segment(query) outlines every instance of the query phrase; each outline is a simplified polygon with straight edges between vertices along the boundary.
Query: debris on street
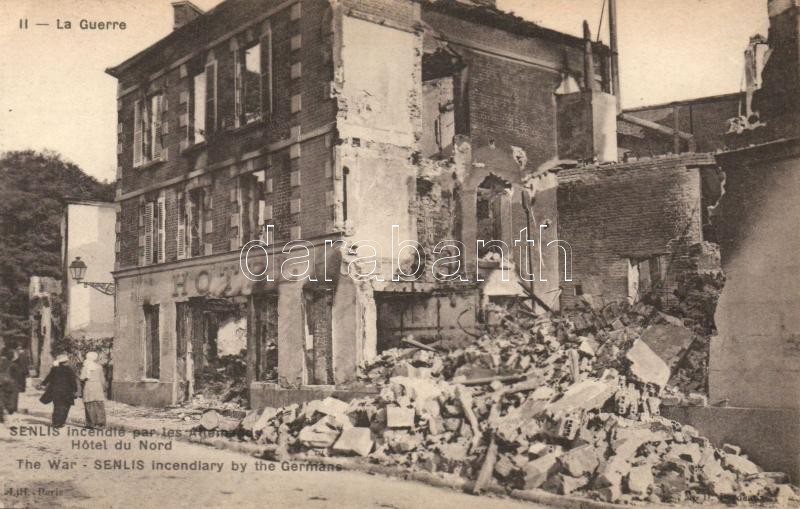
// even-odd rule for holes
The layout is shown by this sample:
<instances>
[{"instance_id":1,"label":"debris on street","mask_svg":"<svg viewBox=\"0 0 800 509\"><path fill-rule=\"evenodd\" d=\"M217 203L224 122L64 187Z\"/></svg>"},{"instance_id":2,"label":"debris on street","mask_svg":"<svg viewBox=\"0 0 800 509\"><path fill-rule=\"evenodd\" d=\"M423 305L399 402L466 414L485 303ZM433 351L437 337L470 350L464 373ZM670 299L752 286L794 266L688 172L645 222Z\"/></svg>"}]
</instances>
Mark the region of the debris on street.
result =
<instances>
[{"instance_id":1,"label":"debris on street","mask_svg":"<svg viewBox=\"0 0 800 509\"><path fill-rule=\"evenodd\" d=\"M685 394L670 384L700 330L681 326L681 320L644 304L611 306L600 313L587 313L570 319L549 313L538 317L522 305L509 309L491 305L485 310L500 318L496 325L487 326L479 338L469 338L462 344L424 345L405 340L407 347L387 350L361 369L362 382L379 386L381 394L345 402L331 397L248 414L241 423L248 439L275 446L277 458L299 453L322 456L343 455L362 457L367 461L407 469L418 469L473 480L471 491L476 494L493 484L507 489L541 489L558 494L583 496L611 502L753 501L760 502L795 496L785 476L763 471L732 445L716 448L694 428L659 416L662 399L705 404L704 394ZM213 426L230 429L230 420L205 413L202 418Z\"/></svg>"}]
</instances>

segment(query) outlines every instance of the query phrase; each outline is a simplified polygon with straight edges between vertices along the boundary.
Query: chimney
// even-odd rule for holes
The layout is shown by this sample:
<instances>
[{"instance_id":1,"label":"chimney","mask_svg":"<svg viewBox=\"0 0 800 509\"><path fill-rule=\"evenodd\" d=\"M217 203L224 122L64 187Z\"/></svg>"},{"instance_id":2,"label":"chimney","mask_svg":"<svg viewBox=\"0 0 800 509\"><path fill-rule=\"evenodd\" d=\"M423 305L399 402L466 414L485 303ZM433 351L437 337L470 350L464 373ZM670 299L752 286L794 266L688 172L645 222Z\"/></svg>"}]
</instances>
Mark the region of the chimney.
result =
<instances>
[{"instance_id":1,"label":"chimney","mask_svg":"<svg viewBox=\"0 0 800 509\"><path fill-rule=\"evenodd\" d=\"M583 24L584 52L583 89L570 91L568 86L559 87L556 91L558 155L560 159L593 160L600 162L611 162L617 160L617 134L616 130L617 102L615 96L599 90L594 78L594 58L592 41L588 24L585 20Z\"/></svg>"},{"instance_id":2,"label":"chimney","mask_svg":"<svg viewBox=\"0 0 800 509\"><path fill-rule=\"evenodd\" d=\"M204 11L189 1L187 0L180 0L172 3L174 19L173 30L176 30L187 24L204 13Z\"/></svg>"},{"instance_id":3,"label":"chimney","mask_svg":"<svg viewBox=\"0 0 800 509\"><path fill-rule=\"evenodd\" d=\"M591 32L587 21L584 19L583 26L584 50L584 90L595 90L595 74L593 56L593 50L591 38Z\"/></svg>"},{"instance_id":4,"label":"chimney","mask_svg":"<svg viewBox=\"0 0 800 509\"><path fill-rule=\"evenodd\" d=\"M611 58L612 82L612 91L616 98L617 106L617 113L621 113L621 92L620 83L619 60L619 54L617 34L617 15L616 0L609 0L609 31Z\"/></svg>"}]
</instances>

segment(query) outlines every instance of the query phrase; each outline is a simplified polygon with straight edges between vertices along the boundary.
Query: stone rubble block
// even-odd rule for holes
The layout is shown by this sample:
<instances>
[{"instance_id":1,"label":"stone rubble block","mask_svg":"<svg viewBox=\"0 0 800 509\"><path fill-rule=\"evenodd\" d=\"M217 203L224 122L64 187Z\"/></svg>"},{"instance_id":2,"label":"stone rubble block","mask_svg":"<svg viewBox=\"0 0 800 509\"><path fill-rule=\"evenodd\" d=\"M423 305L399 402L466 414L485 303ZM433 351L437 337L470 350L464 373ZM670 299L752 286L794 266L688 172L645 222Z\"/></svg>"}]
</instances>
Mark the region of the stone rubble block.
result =
<instances>
[{"instance_id":1,"label":"stone rubble block","mask_svg":"<svg viewBox=\"0 0 800 509\"><path fill-rule=\"evenodd\" d=\"M414 424L415 413L413 409L394 406L390 406L386 408L387 420L387 428L412 428Z\"/></svg>"},{"instance_id":2,"label":"stone rubble block","mask_svg":"<svg viewBox=\"0 0 800 509\"><path fill-rule=\"evenodd\" d=\"M352 427L343 431L339 438L333 446L333 451L348 454L356 454L360 456L367 456L371 451L373 446L373 442L370 429L362 427Z\"/></svg>"},{"instance_id":3,"label":"stone rubble block","mask_svg":"<svg viewBox=\"0 0 800 509\"><path fill-rule=\"evenodd\" d=\"M637 339L626 355L627 360L631 362L631 374L643 383L651 383L656 385L661 388L665 387L670 377L671 373L669 366L641 339Z\"/></svg>"}]
</instances>

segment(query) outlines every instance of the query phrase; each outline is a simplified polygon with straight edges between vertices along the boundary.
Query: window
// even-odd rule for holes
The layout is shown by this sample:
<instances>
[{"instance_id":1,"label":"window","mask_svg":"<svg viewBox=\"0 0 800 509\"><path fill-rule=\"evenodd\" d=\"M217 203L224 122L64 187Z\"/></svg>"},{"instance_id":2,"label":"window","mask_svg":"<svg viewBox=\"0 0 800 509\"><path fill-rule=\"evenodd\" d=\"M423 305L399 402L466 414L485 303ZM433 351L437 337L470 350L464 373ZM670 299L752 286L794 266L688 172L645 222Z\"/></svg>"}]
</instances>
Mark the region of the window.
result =
<instances>
[{"instance_id":1,"label":"window","mask_svg":"<svg viewBox=\"0 0 800 509\"><path fill-rule=\"evenodd\" d=\"M244 51L244 73L242 85L243 85L243 115L245 124L261 119L261 45L254 45Z\"/></svg>"},{"instance_id":2,"label":"window","mask_svg":"<svg viewBox=\"0 0 800 509\"><path fill-rule=\"evenodd\" d=\"M176 246L177 260L186 259L188 252L187 248L188 244L188 231L187 227L189 215L188 201L184 193L180 193L177 198L177 217Z\"/></svg>"},{"instance_id":3,"label":"window","mask_svg":"<svg viewBox=\"0 0 800 509\"><path fill-rule=\"evenodd\" d=\"M311 385L329 385L334 383L333 368L332 329L332 310L333 294L330 290L323 288L304 289L304 298L303 305L305 317L305 348L306 384Z\"/></svg>"},{"instance_id":4,"label":"window","mask_svg":"<svg viewBox=\"0 0 800 509\"><path fill-rule=\"evenodd\" d=\"M155 263L163 263L165 260L165 233L166 225L165 198L163 192L153 201L143 202L140 212L140 225L142 233L140 246L142 247L140 254L140 265L149 265Z\"/></svg>"},{"instance_id":5,"label":"window","mask_svg":"<svg viewBox=\"0 0 800 509\"><path fill-rule=\"evenodd\" d=\"M628 272L628 299L630 303L638 302L644 296L651 293L657 293L664 290L666 276L668 263L668 255L654 255L646 258L629 259Z\"/></svg>"},{"instance_id":6,"label":"window","mask_svg":"<svg viewBox=\"0 0 800 509\"><path fill-rule=\"evenodd\" d=\"M260 381L278 382L278 296L274 294L268 294L253 299L254 306L256 351L256 379Z\"/></svg>"},{"instance_id":7,"label":"window","mask_svg":"<svg viewBox=\"0 0 800 509\"><path fill-rule=\"evenodd\" d=\"M144 315L144 336L145 340L144 345L144 356L145 378L156 379L160 379L160 347L159 324L159 305L143 305Z\"/></svg>"},{"instance_id":8,"label":"window","mask_svg":"<svg viewBox=\"0 0 800 509\"><path fill-rule=\"evenodd\" d=\"M240 245L245 245L248 241L260 239L267 241L264 237L267 223L272 217L271 208L266 205L266 172L262 170L240 177L239 187L240 227Z\"/></svg>"},{"instance_id":9,"label":"window","mask_svg":"<svg viewBox=\"0 0 800 509\"><path fill-rule=\"evenodd\" d=\"M242 126L264 119L268 116L271 109L272 97L271 76L270 72L271 64L271 35L269 30L258 43L251 45L236 53L237 58L235 79L236 103L236 126Z\"/></svg>"},{"instance_id":10,"label":"window","mask_svg":"<svg viewBox=\"0 0 800 509\"><path fill-rule=\"evenodd\" d=\"M162 160L164 153L165 118L166 104L163 94L159 93L143 99L136 100L134 104L134 134L133 165L136 167L152 161Z\"/></svg>"},{"instance_id":11,"label":"window","mask_svg":"<svg viewBox=\"0 0 800 509\"><path fill-rule=\"evenodd\" d=\"M218 118L217 103L217 65L216 61L212 61L206 64L204 76L205 76L205 103L204 138L208 138L208 136L216 131Z\"/></svg>"},{"instance_id":12,"label":"window","mask_svg":"<svg viewBox=\"0 0 800 509\"><path fill-rule=\"evenodd\" d=\"M205 140L206 118L206 85L207 79L205 70L194 76L192 86L192 99L191 103L192 109L192 117L191 115L189 138L191 143L200 143Z\"/></svg>"},{"instance_id":13,"label":"window","mask_svg":"<svg viewBox=\"0 0 800 509\"><path fill-rule=\"evenodd\" d=\"M187 198L185 214L187 231L186 236L187 245L186 250L186 257L190 258L210 254L211 244L207 242L207 237L211 232L213 225L211 213L210 213L212 205L210 192L204 188L200 188L189 191Z\"/></svg>"},{"instance_id":14,"label":"window","mask_svg":"<svg viewBox=\"0 0 800 509\"><path fill-rule=\"evenodd\" d=\"M153 229L155 233L155 237L153 259L157 262L162 264L165 260L165 244L166 216L165 197L163 193L159 195L156 203Z\"/></svg>"}]
</instances>

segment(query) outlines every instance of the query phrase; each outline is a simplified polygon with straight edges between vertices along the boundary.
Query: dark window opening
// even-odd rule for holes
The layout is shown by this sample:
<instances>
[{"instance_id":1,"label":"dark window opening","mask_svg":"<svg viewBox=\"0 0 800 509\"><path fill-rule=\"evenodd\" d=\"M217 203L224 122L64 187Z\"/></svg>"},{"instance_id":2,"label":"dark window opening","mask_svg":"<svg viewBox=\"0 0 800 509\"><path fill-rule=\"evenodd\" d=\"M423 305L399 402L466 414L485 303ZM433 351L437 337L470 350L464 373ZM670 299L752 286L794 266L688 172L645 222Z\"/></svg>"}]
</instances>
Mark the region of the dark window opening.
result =
<instances>
[{"instance_id":1,"label":"dark window opening","mask_svg":"<svg viewBox=\"0 0 800 509\"><path fill-rule=\"evenodd\" d=\"M477 230L477 240L483 240L484 244L479 250L478 255L481 259L492 253L498 253L499 245L490 241L498 241L503 240L502 235L505 222L511 219L503 216L511 209L503 205L510 205L511 192L511 184L494 175L488 175L478 188L476 200Z\"/></svg>"},{"instance_id":2,"label":"dark window opening","mask_svg":"<svg viewBox=\"0 0 800 509\"><path fill-rule=\"evenodd\" d=\"M347 222L348 216L348 189L347 185L348 181L349 169L344 166L343 171L342 187L343 193L343 200L342 204L343 214L343 220Z\"/></svg>"},{"instance_id":3,"label":"dark window opening","mask_svg":"<svg viewBox=\"0 0 800 509\"><path fill-rule=\"evenodd\" d=\"M260 120L262 115L262 68L261 45L257 44L245 49L242 53L242 99L242 123L245 124Z\"/></svg>"},{"instance_id":4,"label":"dark window opening","mask_svg":"<svg viewBox=\"0 0 800 509\"><path fill-rule=\"evenodd\" d=\"M188 337L186 341L186 371L189 378L193 394L202 394L204 398L224 403L230 401L246 404L247 400L246 366L248 325L247 321L248 307L247 302L237 299L195 298L189 301L191 309L191 323L186 326Z\"/></svg>"},{"instance_id":5,"label":"dark window opening","mask_svg":"<svg viewBox=\"0 0 800 509\"><path fill-rule=\"evenodd\" d=\"M334 384L333 367L332 336L332 315L333 293L327 289L309 289L304 291L305 319L305 329L306 337L305 348L306 370L306 383L310 385L330 385Z\"/></svg>"},{"instance_id":6,"label":"dark window opening","mask_svg":"<svg viewBox=\"0 0 800 509\"><path fill-rule=\"evenodd\" d=\"M256 371L255 376L258 381L273 382L278 382L278 295L266 295L254 298L255 335Z\"/></svg>"},{"instance_id":7,"label":"dark window opening","mask_svg":"<svg viewBox=\"0 0 800 509\"><path fill-rule=\"evenodd\" d=\"M159 305L146 305L143 307L145 322L145 378L156 379L160 379L160 346L159 323Z\"/></svg>"}]
</instances>

